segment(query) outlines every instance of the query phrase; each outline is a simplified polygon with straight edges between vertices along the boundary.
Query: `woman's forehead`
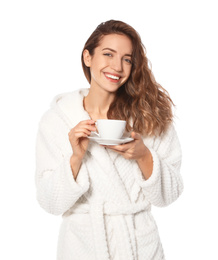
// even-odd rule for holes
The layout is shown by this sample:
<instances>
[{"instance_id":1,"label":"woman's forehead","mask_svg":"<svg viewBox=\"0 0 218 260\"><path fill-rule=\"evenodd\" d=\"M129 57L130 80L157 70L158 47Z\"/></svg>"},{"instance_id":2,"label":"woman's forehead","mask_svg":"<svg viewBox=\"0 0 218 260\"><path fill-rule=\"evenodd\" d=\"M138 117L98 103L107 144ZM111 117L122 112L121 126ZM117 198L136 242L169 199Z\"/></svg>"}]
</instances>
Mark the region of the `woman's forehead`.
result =
<instances>
[{"instance_id":1,"label":"woman's forehead","mask_svg":"<svg viewBox=\"0 0 218 260\"><path fill-rule=\"evenodd\" d=\"M111 49L115 51L123 51L123 52L131 54L132 52L132 43L129 37L125 35L121 34L110 34L108 35L104 35L99 43L98 48L101 51L108 48L109 49Z\"/></svg>"}]
</instances>

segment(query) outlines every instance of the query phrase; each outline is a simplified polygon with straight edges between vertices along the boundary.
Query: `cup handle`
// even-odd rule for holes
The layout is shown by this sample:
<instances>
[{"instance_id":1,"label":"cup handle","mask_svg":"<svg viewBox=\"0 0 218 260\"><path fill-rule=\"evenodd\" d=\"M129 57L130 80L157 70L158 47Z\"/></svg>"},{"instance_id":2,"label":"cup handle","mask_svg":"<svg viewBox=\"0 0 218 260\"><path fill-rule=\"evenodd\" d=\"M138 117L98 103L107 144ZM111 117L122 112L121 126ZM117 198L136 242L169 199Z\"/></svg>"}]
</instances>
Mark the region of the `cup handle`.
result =
<instances>
[{"instance_id":1,"label":"cup handle","mask_svg":"<svg viewBox=\"0 0 218 260\"><path fill-rule=\"evenodd\" d=\"M98 136L99 137L100 137L99 133L95 132L97 131L92 131L92 134L94 134ZM96 127L97 126L97 122L95 122Z\"/></svg>"},{"instance_id":2,"label":"cup handle","mask_svg":"<svg viewBox=\"0 0 218 260\"><path fill-rule=\"evenodd\" d=\"M99 137L101 136L96 132L92 132L92 134L97 135Z\"/></svg>"}]
</instances>

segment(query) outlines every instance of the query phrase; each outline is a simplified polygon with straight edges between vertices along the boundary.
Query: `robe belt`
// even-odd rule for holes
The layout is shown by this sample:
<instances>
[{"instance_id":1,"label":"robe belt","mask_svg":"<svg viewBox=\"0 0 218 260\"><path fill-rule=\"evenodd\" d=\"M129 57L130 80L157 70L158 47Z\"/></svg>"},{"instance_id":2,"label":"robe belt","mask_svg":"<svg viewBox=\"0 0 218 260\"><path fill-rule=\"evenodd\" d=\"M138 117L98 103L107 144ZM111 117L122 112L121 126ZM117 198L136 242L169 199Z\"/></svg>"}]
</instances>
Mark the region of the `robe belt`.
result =
<instances>
[{"instance_id":1,"label":"robe belt","mask_svg":"<svg viewBox=\"0 0 218 260\"><path fill-rule=\"evenodd\" d=\"M70 213L74 213L83 214L89 213L92 208L96 206L99 207L100 205L103 211L103 214L108 215L124 215L135 214L139 212L147 210L148 211L149 211L151 207L149 202L145 201L147 202L134 203L130 203L125 205L123 204L117 204L110 202L95 202L88 204L75 203L73 207L67 211Z\"/></svg>"},{"instance_id":2,"label":"robe belt","mask_svg":"<svg viewBox=\"0 0 218 260\"><path fill-rule=\"evenodd\" d=\"M105 226L105 220L104 215L109 215L113 216L120 215L133 215L140 212L145 211L150 211L151 206L149 202L145 202L124 204L117 204L109 202L104 202L100 201L98 202L94 202L89 204L82 204L76 203L68 212L68 214L85 214L89 213L91 218L93 229L94 240L96 252L96 260L110 260L108 248L108 243ZM129 254L128 260L137 260L136 246L136 242L132 241L133 245ZM132 228L134 225L132 222Z\"/></svg>"}]
</instances>

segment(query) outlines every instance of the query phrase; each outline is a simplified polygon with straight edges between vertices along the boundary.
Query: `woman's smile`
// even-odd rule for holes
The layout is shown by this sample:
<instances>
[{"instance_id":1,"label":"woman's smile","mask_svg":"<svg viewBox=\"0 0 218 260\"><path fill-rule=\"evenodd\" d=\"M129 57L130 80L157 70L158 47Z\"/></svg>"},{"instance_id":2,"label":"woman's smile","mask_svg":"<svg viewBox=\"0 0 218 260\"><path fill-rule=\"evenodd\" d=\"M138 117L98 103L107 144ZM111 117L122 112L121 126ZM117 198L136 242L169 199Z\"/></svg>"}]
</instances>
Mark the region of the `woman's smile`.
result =
<instances>
[{"instance_id":1,"label":"woman's smile","mask_svg":"<svg viewBox=\"0 0 218 260\"><path fill-rule=\"evenodd\" d=\"M104 72L105 77L111 82L118 83L120 81L121 77L121 76L117 74L107 73L109 72Z\"/></svg>"}]
</instances>

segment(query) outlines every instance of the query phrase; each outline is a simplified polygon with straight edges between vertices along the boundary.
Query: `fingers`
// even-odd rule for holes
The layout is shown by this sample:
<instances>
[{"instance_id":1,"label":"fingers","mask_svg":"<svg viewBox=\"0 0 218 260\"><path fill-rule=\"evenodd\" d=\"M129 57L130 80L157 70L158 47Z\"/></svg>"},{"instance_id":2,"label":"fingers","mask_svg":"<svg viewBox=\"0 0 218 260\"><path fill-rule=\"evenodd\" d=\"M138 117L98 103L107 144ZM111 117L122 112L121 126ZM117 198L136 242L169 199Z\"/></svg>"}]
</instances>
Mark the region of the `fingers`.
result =
<instances>
[{"instance_id":1,"label":"fingers","mask_svg":"<svg viewBox=\"0 0 218 260\"><path fill-rule=\"evenodd\" d=\"M95 127L91 126L86 126L82 127L83 126L75 128L73 132L75 133L73 134L76 134L82 132L86 134L86 135L90 135L92 131L94 131L97 129Z\"/></svg>"},{"instance_id":2,"label":"fingers","mask_svg":"<svg viewBox=\"0 0 218 260\"><path fill-rule=\"evenodd\" d=\"M135 132L131 132L131 137L136 140L140 140L141 139L141 135Z\"/></svg>"},{"instance_id":3,"label":"fingers","mask_svg":"<svg viewBox=\"0 0 218 260\"><path fill-rule=\"evenodd\" d=\"M85 138L89 136L90 134L86 132L77 132L79 133L74 133L74 135L71 135L77 139L80 138L85 137Z\"/></svg>"},{"instance_id":4,"label":"fingers","mask_svg":"<svg viewBox=\"0 0 218 260\"><path fill-rule=\"evenodd\" d=\"M143 141L140 134L133 132L132 131L131 136L134 140L128 143L120 145L111 146L107 146L108 148L113 150L121 155L126 159L133 159L138 158L139 154L140 155L142 148L142 143L144 147Z\"/></svg>"},{"instance_id":5,"label":"fingers","mask_svg":"<svg viewBox=\"0 0 218 260\"><path fill-rule=\"evenodd\" d=\"M91 131L95 131L96 129L95 125L95 121L93 120L84 120L86 121L82 121L75 126L74 129L87 129Z\"/></svg>"},{"instance_id":6,"label":"fingers","mask_svg":"<svg viewBox=\"0 0 218 260\"><path fill-rule=\"evenodd\" d=\"M68 135L69 135L69 137L73 136L80 137L86 137L90 135L92 131L96 131L95 122L94 120L85 120L80 122L75 126L75 127L71 129Z\"/></svg>"},{"instance_id":7,"label":"fingers","mask_svg":"<svg viewBox=\"0 0 218 260\"><path fill-rule=\"evenodd\" d=\"M110 146L106 146L110 149L116 152L121 155L126 159L132 159L132 153L130 148L128 147L130 146L128 146L124 144L125 145Z\"/></svg>"},{"instance_id":8,"label":"fingers","mask_svg":"<svg viewBox=\"0 0 218 260\"><path fill-rule=\"evenodd\" d=\"M119 145L114 145L112 146L108 145L107 147L114 150L115 151L123 153L130 149L132 147L133 143L134 142L130 142L130 143Z\"/></svg>"},{"instance_id":9,"label":"fingers","mask_svg":"<svg viewBox=\"0 0 218 260\"><path fill-rule=\"evenodd\" d=\"M79 122L78 126L79 125L94 125L95 123L95 121L93 120L86 120Z\"/></svg>"}]
</instances>

